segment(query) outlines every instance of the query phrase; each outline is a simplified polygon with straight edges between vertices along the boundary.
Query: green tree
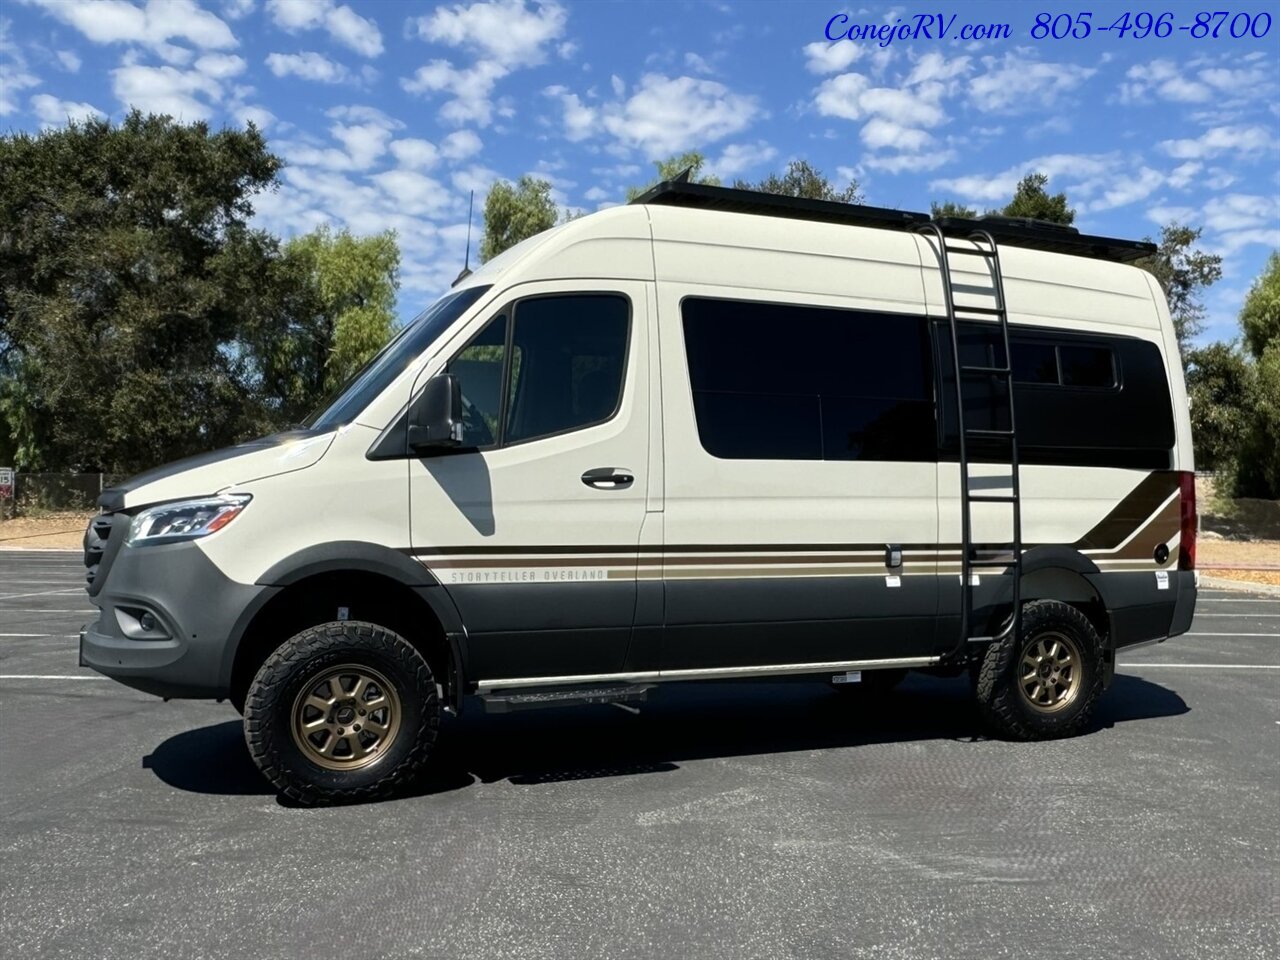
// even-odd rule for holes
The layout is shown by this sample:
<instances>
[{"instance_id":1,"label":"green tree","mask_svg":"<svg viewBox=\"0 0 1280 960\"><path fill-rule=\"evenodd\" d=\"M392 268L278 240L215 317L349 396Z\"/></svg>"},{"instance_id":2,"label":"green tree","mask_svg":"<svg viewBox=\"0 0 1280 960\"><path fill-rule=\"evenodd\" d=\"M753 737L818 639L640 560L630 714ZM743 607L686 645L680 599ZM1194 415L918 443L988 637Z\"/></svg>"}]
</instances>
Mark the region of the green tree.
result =
<instances>
[{"instance_id":1,"label":"green tree","mask_svg":"<svg viewBox=\"0 0 1280 960\"><path fill-rule=\"evenodd\" d=\"M1273 339L1264 349L1255 364L1256 373L1254 393L1251 399L1249 431L1242 444L1239 464L1235 478L1235 491L1238 496L1249 496L1280 500L1280 339Z\"/></svg>"},{"instance_id":2,"label":"green tree","mask_svg":"<svg viewBox=\"0 0 1280 960\"><path fill-rule=\"evenodd\" d=\"M722 183L714 174L701 174L707 162L704 155L697 151L688 151L654 163L657 176L645 185L628 187L625 198L630 202L658 183L674 179L686 170L690 170L689 182L718 186Z\"/></svg>"},{"instance_id":3,"label":"green tree","mask_svg":"<svg viewBox=\"0 0 1280 960\"><path fill-rule=\"evenodd\" d=\"M862 203L863 199L859 192L859 184L852 178L847 185L839 189L817 169L804 160L794 160L789 162L784 173L780 175L772 173L757 183L739 180L733 185L737 188L794 197L849 203Z\"/></svg>"},{"instance_id":4,"label":"green tree","mask_svg":"<svg viewBox=\"0 0 1280 960\"><path fill-rule=\"evenodd\" d=\"M118 125L93 119L38 134L12 133L0 137L0 369L3 416L20 465L27 468L131 470L240 439L262 429L269 419L258 402L251 360L239 348L246 308L239 295L264 279L276 250L273 239L248 226L254 194L275 184L280 165L257 129L213 131L203 123L185 124L133 111Z\"/></svg>"},{"instance_id":5,"label":"green tree","mask_svg":"<svg viewBox=\"0 0 1280 960\"><path fill-rule=\"evenodd\" d=\"M1233 470L1250 427L1248 409L1256 389L1254 369L1243 354L1231 344L1219 342L1190 352L1188 356L1187 385L1196 465L1198 469L1221 471Z\"/></svg>"},{"instance_id":6,"label":"green tree","mask_svg":"<svg viewBox=\"0 0 1280 960\"><path fill-rule=\"evenodd\" d=\"M1180 350L1185 358L1191 341L1203 328L1204 309L1200 296L1201 291L1218 280L1222 275L1221 256L1205 253L1194 246L1203 231L1171 221L1163 227L1157 251L1153 256L1137 261L1136 265L1148 271L1157 279L1166 295Z\"/></svg>"},{"instance_id":7,"label":"green tree","mask_svg":"<svg viewBox=\"0 0 1280 960\"><path fill-rule=\"evenodd\" d=\"M550 195L551 185L548 181L524 175L514 185L504 180L494 183L486 198L484 210L484 231L480 251L481 262L486 261L522 241L554 226L558 218L556 206Z\"/></svg>"},{"instance_id":8,"label":"green tree","mask_svg":"<svg viewBox=\"0 0 1280 960\"><path fill-rule=\"evenodd\" d=\"M936 219L948 217L966 218L971 219L979 216L976 210L951 201L939 202L934 200L930 205L931 216Z\"/></svg>"},{"instance_id":9,"label":"green tree","mask_svg":"<svg viewBox=\"0 0 1280 960\"><path fill-rule=\"evenodd\" d=\"M1254 357L1260 359L1269 347L1280 343L1280 252L1273 252L1268 259L1266 266L1251 288L1246 298L1240 317L1245 344Z\"/></svg>"},{"instance_id":10,"label":"green tree","mask_svg":"<svg viewBox=\"0 0 1280 960\"><path fill-rule=\"evenodd\" d=\"M280 424L296 423L345 382L391 337L395 322L394 310L400 255L394 231L357 238L345 229L335 233L325 226L286 241L280 256L271 262L266 288L269 303L251 311L255 319L246 337L247 354L253 359L259 375L262 395Z\"/></svg>"},{"instance_id":11,"label":"green tree","mask_svg":"<svg viewBox=\"0 0 1280 960\"><path fill-rule=\"evenodd\" d=\"M1017 185L1014 196L1001 212L1005 216L1037 219L1065 225L1073 224L1075 217L1075 211L1067 205L1066 195L1062 192L1052 195L1048 194L1045 188L1049 179L1047 175L1036 172L1024 176Z\"/></svg>"}]
</instances>

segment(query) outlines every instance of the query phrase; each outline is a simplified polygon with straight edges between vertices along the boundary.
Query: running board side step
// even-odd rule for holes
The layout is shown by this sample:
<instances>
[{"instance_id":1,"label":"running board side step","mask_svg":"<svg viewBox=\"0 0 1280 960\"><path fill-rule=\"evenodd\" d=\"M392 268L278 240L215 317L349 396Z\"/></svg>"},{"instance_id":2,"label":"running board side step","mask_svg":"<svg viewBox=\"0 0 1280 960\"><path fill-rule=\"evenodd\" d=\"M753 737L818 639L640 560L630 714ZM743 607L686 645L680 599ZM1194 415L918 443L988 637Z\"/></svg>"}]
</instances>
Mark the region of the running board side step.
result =
<instances>
[{"instance_id":1,"label":"running board side step","mask_svg":"<svg viewBox=\"0 0 1280 960\"><path fill-rule=\"evenodd\" d=\"M539 708L596 704L628 704L646 701L654 685L623 684L607 686L600 685L553 690L486 692L479 694L486 713L506 713Z\"/></svg>"}]
</instances>

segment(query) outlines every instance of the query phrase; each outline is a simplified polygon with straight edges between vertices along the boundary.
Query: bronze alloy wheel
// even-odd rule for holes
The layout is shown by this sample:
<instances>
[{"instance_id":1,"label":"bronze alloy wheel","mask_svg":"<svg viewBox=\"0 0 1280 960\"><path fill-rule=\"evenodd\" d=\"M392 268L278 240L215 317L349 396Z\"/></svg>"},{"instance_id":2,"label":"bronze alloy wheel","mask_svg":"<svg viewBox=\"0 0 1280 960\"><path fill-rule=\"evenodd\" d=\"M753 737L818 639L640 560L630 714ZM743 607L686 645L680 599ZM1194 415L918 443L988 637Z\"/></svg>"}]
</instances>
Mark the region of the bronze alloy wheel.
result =
<instances>
[{"instance_id":1,"label":"bronze alloy wheel","mask_svg":"<svg viewBox=\"0 0 1280 960\"><path fill-rule=\"evenodd\" d=\"M1024 648L1018 670L1018 689L1025 702L1035 710L1044 713L1055 713L1064 709L1074 701L1080 688L1081 656L1077 643L1063 633L1047 632L1036 635Z\"/></svg>"},{"instance_id":2,"label":"bronze alloy wheel","mask_svg":"<svg viewBox=\"0 0 1280 960\"><path fill-rule=\"evenodd\" d=\"M330 770L349 771L371 766L384 756L399 733L402 713L398 693L382 674L364 665L344 664L326 669L306 681L293 704L290 727L294 742L309 762Z\"/></svg>"}]
</instances>

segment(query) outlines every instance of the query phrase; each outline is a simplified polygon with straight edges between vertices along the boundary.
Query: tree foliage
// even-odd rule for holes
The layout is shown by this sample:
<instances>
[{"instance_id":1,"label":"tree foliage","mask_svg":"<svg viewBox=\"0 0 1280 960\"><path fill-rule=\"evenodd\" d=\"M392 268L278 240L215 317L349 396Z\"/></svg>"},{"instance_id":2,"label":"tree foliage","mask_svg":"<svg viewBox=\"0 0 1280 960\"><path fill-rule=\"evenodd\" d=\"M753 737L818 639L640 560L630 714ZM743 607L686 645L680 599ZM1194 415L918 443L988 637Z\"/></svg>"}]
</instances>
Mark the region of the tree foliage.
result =
<instances>
[{"instance_id":1,"label":"tree foliage","mask_svg":"<svg viewBox=\"0 0 1280 960\"><path fill-rule=\"evenodd\" d=\"M280 164L256 129L212 131L202 123L186 125L134 111L119 126L93 119L34 136L20 132L0 137L0 347L4 420L20 466L123 471L237 440L263 426L261 412L253 407L252 366L237 347L244 309L239 296L262 280L274 251L271 239L247 226L253 194L274 184Z\"/></svg>"},{"instance_id":2,"label":"tree foliage","mask_svg":"<svg viewBox=\"0 0 1280 960\"><path fill-rule=\"evenodd\" d=\"M1191 340L1203 330L1204 309L1200 296L1201 291L1218 280L1222 275L1221 256L1205 253L1194 246L1203 231L1173 221L1163 227L1157 252L1153 256L1137 261L1136 265L1150 272L1159 282L1167 298L1180 349L1185 357Z\"/></svg>"},{"instance_id":3,"label":"tree foliage","mask_svg":"<svg viewBox=\"0 0 1280 960\"><path fill-rule=\"evenodd\" d=\"M271 311L251 311L245 339L260 376L260 392L278 423L295 424L341 386L391 337L395 323L395 293L398 286L399 249L393 231L358 238L346 230L335 232L325 226L288 240L273 263L267 294L276 305Z\"/></svg>"},{"instance_id":4,"label":"tree foliage","mask_svg":"<svg viewBox=\"0 0 1280 960\"><path fill-rule=\"evenodd\" d=\"M931 216L936 219L948 217L966 218L970 219L978 217L977 210L952 201L941 202L933 201L930 205Z\"/></svg>"},{"instance_id":5,"label":"tree foliage","mask_svg":"<svg viewBox=\"0 0 1280 960\"><path fill-rule=\"evenodd\" d=\"M630 202L658 183L674 179L686 170L690 171L689 182L718 186L722 183L715 175L702 173L707 161L705 156L697 151L688 151L683 153L674 155L664 160L654 161L657 176L645 185L628 187L625 198Z\"/></svg>"},{"instance_id":6,"label":"tree foliage","mask_svg":"<svg viewBox=\"0 0 1280 960\"><path fill-rule=\"evenodd\" d=\"M497 181L491 188L486 198L484 210L484 231L480 251L480 259L485 262L518 243L554 226L558 217L557 207L551 196L551 185L548 181L524 175L514 185L505 181Z\"/></svg>"},{"instance_id":7,"label":"tree foliage","mask_svg":"<svg viewBox=\"0 0 1280 960\"><path fill-rule=\"evenodd\" d=\"M1255 358L1261 359L1269 348L1280 345L1280 252L1272 252L1262 274L1258 277L1247 295L1240 317L1245 345Z\"/></svg>"},{"instance_id":8,"label":"tree foliage","mask_svg":"<svg viewBox=\"0 0 1280 960\"><path fill-rule=\"evenodd\" d=\"M1036 219L1070 226L1075 220L1075 211L1068 206L1064 191L1050 196L1045 188L1049 178L1045 174L1034 172L1023 177L1018 183L1013 197L1001 212L1004 216Z\"/></svg>"},{"instance_id":9,"label":"tree foliage","mask_svg":"<svg viewBox=\"0 0 1280 960\"><path fill-rule=\"evenodd\" d=\"M793 197L849 203L863 203L857 181L852 179L840 190L820 171L804 160L792 160L782 175L772 173L757 183L740 180L733 185L737 188Z\"/></svg>"},{"instance_id":10,"label":"tree foliage","mask_svg":"<svg viewBox=\"0 0 1280 960\"><path fill-rule=\"evenodd\" d=\"M1188 357L1187 383L1196 465L1198 469L1224 471L1233 468L1243 442L1249 431L1248 407L1256 389L1254 370L1244 355L1232 345L1220 342L1189 352Z\"/></svg>"}]
</instances>

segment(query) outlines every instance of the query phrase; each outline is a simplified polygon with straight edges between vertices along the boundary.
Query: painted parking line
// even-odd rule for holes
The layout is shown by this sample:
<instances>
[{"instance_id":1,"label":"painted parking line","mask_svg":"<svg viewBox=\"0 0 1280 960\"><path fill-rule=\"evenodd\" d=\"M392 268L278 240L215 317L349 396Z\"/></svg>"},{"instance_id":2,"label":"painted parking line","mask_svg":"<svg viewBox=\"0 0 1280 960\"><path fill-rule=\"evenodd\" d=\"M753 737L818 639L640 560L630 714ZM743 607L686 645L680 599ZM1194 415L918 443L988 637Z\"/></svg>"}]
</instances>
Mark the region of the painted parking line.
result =
<instances>
[{"instance_id":1,"label":"painted parking line","mask_svg":"<svg viewBox=\"0 0 1280 960\"><path fill-rule=\"evenodd\" d=\"M1258 619L1263 618L1280 618L1280 613L1219 613L1206 611L1198 615L1197 619L1202 618L1224 618L1228 617Z\"/></svg>"},{"instance_id":2,"label":"painted parking line","mask_svg":"<svg viewBox=\"0 0 1280 960\"><path fill-rule=\"evenodd\" d=\"M1280 605L1280 598L1273 599L1246 597L1199 597L1197 600L1197 605L1201 603L1268 603Z\"/></svg>"},{"instance_id":3,"label":"painted parking line","mask_svg":"<svg viewBox=\"0 0 1280 960\"><path fill-rule=\"evenodd\" d=\"M26 681L75 680L102 681L111 679L101 675L47 675L25 674L0 674L0 681L7 680L19 680Z\"/></svg>"},{"instance_id":4,"label":"painted parking line","mask_svg":"<svg viewBox=\"0 0 1280 960\"><path fill-rule=\"evenodd\" d=\"M1189 637L1218 637L1265 638L1280 639L1280 634L1270 633L1245 633L1223 632L1189 632L1180 636Z\"/></svg>"},{"instance_id":5,"label":"painted parking line","mask_svg":"<svg viewBox=\"0 0 1280 960\"><path fill-rule=\"evenodd\" d=\"M6 600L40 596L46 596L65 595L79 592L83 590L83 587L68 588L46 591L4 595L0 595L0 601Z\"/></svg>"},{"instance_id":6,"label":"painted parking line","mask_svg":"<svg viewBox=\"0 0 1280 960\"><path fill-rule=\"evenodd\" d=\"M0 638L78 638L78 634L74 635L46 633L0 633Z\"/></svg>"},{"instance_id":7,"label":"painted parking line","mask_svg":"<svg viewBox=\"0 0 1280 960\"><path fill-rule=\"evenodd\" d=\"M1280 664L1222 664L1188 663L1136 662L1125 662L1117 665L1117 667L1144 669L1149 667L1156 668L1189 669L1238 669L1261 670L1280 670Z\"/></svg>"}]
</instances>

